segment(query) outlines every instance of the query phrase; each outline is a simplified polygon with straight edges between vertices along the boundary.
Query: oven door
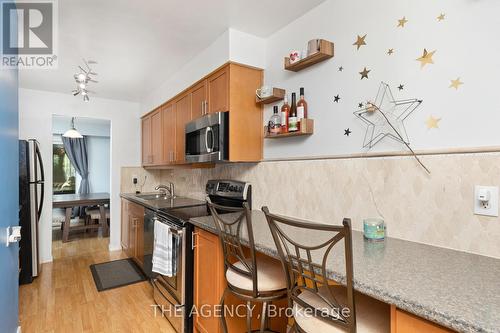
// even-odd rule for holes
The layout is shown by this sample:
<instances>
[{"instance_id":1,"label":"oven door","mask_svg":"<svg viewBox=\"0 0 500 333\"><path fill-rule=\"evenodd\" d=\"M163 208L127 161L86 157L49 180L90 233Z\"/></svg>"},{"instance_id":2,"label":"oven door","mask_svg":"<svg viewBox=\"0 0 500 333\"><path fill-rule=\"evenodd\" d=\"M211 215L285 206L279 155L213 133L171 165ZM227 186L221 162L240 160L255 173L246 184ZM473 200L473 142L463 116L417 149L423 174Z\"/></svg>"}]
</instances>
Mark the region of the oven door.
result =
<instances>
[{"instance_id":1,"label":"oven door","mask_svg":"<svg viewBox=\"0 0 500 333\"><path fill-rule=\"evenodd\" d=\"M229 125L228 121L229 117L229 112L218 112L201 117L187 124L185 128L186 143L185 148L185 157L187 162L216 162L228 160L228 147Z\"/></svg>"},{"instance_id":2,"label":"oven door","mask_svg":"<svg viewBox=\"0 0 500 333\"><path fill-rule=\"evenodd\" d=\"M162 223L168 224L171 228L171 232L174 237L174 247L173 251L175 258L176 270L176 274L170 277L169 276L161 275L151 270L152 264L148 263L145 267L150 268L149 272L146 268L146 274L153 280L159 280L168 292L178 304L184 304L185 300L184 288L185 266L185 249L186 247L185 232L184 228L180 228L161 218L155 217L161 220ZM154 227L154 219L152 224ZM151 254L151 260L152 258L152 252Z\"/></svg>"},{"instance_id":3,"label":"oven door","mask_svg":"<svg viewBox=\"0 0 500 333\"><path fill-rule=\"evenodd\" d=\"M164 282L161 278L156 278L152 280L153 288L153 297L156 304L160 307L157 311L168 320L174 329L178 333L186 333L186 328L185 322L186 310L184 305L178 304L169 292L168 288Z\"/></svg>"}]
</instances>

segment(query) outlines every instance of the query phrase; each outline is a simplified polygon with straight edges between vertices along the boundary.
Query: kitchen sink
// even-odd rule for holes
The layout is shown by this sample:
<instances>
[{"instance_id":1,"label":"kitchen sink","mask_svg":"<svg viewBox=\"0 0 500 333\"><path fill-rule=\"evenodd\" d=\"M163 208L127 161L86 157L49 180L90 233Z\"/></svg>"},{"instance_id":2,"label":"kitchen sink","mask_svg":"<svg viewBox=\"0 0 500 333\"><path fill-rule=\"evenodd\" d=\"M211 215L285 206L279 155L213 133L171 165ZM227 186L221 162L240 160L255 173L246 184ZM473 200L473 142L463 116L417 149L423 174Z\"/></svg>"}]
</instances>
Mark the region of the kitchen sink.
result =
<instances>
[{"instance_id":1,"label":"kitchen sink","mask_svg":"<svg viewBox=\"0 0 500 333\"><path fill-rule=\"evenodd\" d=\"M154 194L145 194L141 195L137 195L138 198L149 201L150 200L168 200L175 199L175 195L174 197L168 196L170 195Z\"/></svg>"}]
</instances>

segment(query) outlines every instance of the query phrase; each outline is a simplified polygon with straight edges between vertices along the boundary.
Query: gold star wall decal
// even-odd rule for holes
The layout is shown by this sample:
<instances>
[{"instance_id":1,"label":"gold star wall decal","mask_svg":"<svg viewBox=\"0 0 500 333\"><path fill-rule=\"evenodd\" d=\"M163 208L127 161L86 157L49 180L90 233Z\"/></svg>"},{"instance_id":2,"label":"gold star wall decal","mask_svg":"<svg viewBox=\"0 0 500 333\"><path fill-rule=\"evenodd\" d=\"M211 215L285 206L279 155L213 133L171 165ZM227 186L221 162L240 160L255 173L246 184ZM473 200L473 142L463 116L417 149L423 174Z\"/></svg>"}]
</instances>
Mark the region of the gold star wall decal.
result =
<instances>
[{"instance_id":1,"label":"gold star wall decal","mask_svg":"<svg viewBox=\"0 0 500 333\"><path fill-rule=\"evenodd\" d=\"M443 13L441 13L437 18L438 21L442 21L445 20L445 14Z\"/></svg>"},{"instance_id":2,"label":"gold star wall decal","mask_svg":"<svg viewBox=\"0 0 500 333\"><path fill-rule=\"evenodd\" d=\"M357 50L359 50L361 46L366 45L367 45L365 41L365 39L367 35L365 33L365 35L361 37L362 36L357 35L357 39L356 42L353 43L354 46L357 46Z\"/></svg>"},{"instance_id":3,"label":"gold star wall decal","mask_svg":"<svg viewBox=\"0 0 500 333\"><path fill-rule=\"evenodd\" d=\"M359 73L361 76L361 80L365 78L368 79L368 73L372 70L367 70L367 69L365 66L364 69L360 72Z\"/></svg>"},{"instance_id":4,"label":"gold star wall decal","mask_svg":"<svg viewBox=\"0 0 500 333\"><path fill-rule=\"evenodd\" d=\"M436 51L436 50L429 52L425 49L424 48L423 55L415 60L420 61L421 65L421 68L423 68L428 64L434 64L432 57Z\"/></svg>"},{"instance_id":5,"label":"gold star wall decal","mask_svg":"<svg viewBox=\"0 0 500 333\"><path fill-rule=\"evenodd\" d=\"M457 91L459 87L465 83L461 81L460 82L460 77L455 80L451 80L451 84L450 84L449 88L455 88Z\"/></svg>"},{"instance_id":6,"label":"gold star wall decal","mask_svg":"<svg viewBox=\"0 0 500 333\"><path fill-rule=\"evenodd\" d=\"M425 122L428 129L439 128L439 121L441 121L441 118L436 118L431 115Z\"/></svg>"},{"instance_id":7,"label":"gold star wall decal","mask_svg":"<svg viewBox=\"0 0 500 333\"><path fill-rule=\"evenodd\" d=\"M398 24L397 27L401 27L403 28L408 21L405 16L404 18L403 16L403 18L398 20Z\"/></svg>"},{"instance_id":8,"label":"gold star wall decal","mask_svg":"<svg viewBox=\"0 0 500 333\"><path fill-rule=\"evenodd\" d=\"M387 53L388 55L392 55L394 53L394 49L393 48L389 48L391 49L388 49Z\"/></svg>"}]
</instances>

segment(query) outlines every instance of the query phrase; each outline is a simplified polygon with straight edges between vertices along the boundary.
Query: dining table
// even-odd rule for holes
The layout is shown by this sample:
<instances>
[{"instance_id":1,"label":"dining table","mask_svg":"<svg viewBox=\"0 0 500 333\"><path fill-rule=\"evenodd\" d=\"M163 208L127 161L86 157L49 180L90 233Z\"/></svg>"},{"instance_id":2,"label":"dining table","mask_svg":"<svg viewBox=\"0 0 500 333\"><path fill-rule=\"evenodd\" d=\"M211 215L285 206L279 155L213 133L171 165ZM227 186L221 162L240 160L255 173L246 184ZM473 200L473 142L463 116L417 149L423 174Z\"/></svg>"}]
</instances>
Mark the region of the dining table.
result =
<instances>
[{"instance_id":1,"label":"dining table","mask_svg":"<svg viewBox=\"0 0 500 333\"><path fill-rule=\"evenodd\" d=\"M110 197L109 193L96 193L80 194L68 194L54 195L52 204L54 208L65 208L65 219L63 223L63 233L62 242L69 242L69 232L72 231L92 229L102 227L103 235L108 235L109 229L106 216L105 205L110 204ZM80 225L76 226L70 226L73 208L82 206L98 206L100 211L99 224Z\"/></svg>"}]
</instances>

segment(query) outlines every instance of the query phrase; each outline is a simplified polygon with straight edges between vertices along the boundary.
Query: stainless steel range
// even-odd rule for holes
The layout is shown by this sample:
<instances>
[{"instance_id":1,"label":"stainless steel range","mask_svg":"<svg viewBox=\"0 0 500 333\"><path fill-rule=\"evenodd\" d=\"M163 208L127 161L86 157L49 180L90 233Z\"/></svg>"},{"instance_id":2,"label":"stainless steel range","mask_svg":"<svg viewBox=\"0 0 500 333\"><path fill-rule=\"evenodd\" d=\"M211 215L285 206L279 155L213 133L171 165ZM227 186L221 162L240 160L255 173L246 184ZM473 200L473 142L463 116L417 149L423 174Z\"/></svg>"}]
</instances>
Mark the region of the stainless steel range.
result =
<instances>
[{"instance_id":1,"label":"stainless steel range","mask_svg":"<svg viewBox=\"0 0 500 333\"><path fill-rule=\"evenodd\" d=\"M157 315L163 310L163 315L167 318L178 333L191 333L193 329L192 317L189 316L193 303L193 256L194 252L193 235L193 227L189 222L190 218L209 215L209 211L204 201L192 200L187 206L166 208L154 210L146 210L144 229L144 251L145 259L144 270L151 280L154 291L154 300L158 306ZM176 274L170 277L152 272L152 261L154 238L154 225L156 221L169 225L175 239L173 253L175 254ZM211 180L207 182L205 192L211 198L212 202L227 206L242 207L243 203L248 202L251 206L251 187L249 183L231 180Z\"/></svg>"}]
</instances>

